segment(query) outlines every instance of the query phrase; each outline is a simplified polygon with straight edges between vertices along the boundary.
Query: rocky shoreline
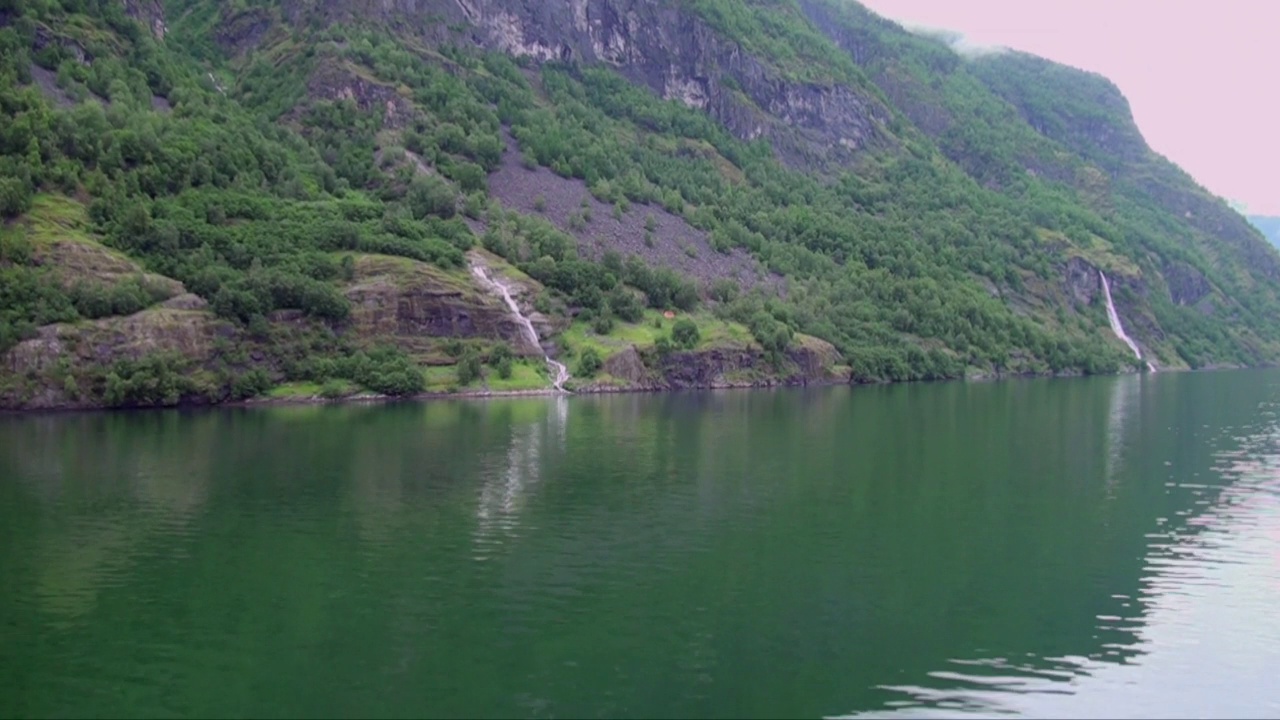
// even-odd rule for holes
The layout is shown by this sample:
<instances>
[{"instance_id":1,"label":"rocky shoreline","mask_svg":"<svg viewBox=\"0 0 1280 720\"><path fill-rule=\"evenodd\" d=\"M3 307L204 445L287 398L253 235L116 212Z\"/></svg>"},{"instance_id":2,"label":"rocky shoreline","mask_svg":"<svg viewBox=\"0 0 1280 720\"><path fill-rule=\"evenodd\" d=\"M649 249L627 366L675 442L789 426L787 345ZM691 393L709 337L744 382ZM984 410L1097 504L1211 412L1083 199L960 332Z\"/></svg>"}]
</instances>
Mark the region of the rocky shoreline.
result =
<instances>
[{"instance_id":1,"label":"rocky shoreline","mask_svg":"<svg viewBox=\"0 0 1280 720\"><path fill-rule=\"evenodd\" d=\"M208 406L213 407L262 407L300 405L341 404L366 404L404 402L419 402L454 399L463 400L476 400L524 397L541 397L619 394L652 394L678 392L694 392L716 390L742 390L805 387L828 387L851 384L846 381L833 379L802 382L727 382L704 386L676 388L648 386L621 386L593 385L571 391L559 391L552 388L539 389L494 391L486 390L462 390L454 392L428 392L405 396L394 396L366 393L336 398L326 398L318 395L275 398L257 398Z\"/></svg>"},{"instance_id":2,"label":"rocky shoreline","mask_svg":"<svg viewBox=\"0 0 1280 720\"><path fill-rule=\"evenodd\" d=\"M667 387L652 385L589 385L570 391L559 391L551 387L525 390L493 390L475 389L439 392L426 392L403 396L394 396L367 392L329 399L320 395L279 397L262 397L218 403L182 402L171 406L107 407L99 405L69 405L29 409L0 408L0 416L12 416L50 413L208 408L263 408L297 406L409 403L445 400L480 400L528 397L580 396L618 394L652 394L678 392L696 392L716 390L743 390L812 387L832 387L844 385L895 384L891 382L859 383L839 378L818 378L804 379L789 378L780 380L732 381L693 386ZM1019 374L986 375L952 379L936 382L989 382L1020 379L1076 378L1085 376L1070 373L1048 374L1023 373ZM1246 369L1238 366L1219 365L1195 370L1171 369L1162 372L1201 372ZM1136 371L1116 373L1122 375L1142 374Z\"/></svg>"},{"instance_id":3,"label":"rocky shoreline","mask_svg":"<svg viewBox=\"0 0 1280 720\"><path fill-rule=\"evenodd\" d=\"M519 390L491 390L475 389L446 392L426 392L403 396L396 396L366 392L340 397L329 398L318 395L305 395L282 397L261 397L217 403L183 401L171 406L111 407L91 404L70 404L26 409L0 408L0 416L10 416L73 412L123 411L205 408L258 408L292 406L402 403L447 400L480 400L525 397L540 397L618 394L651 394L671 392L692 392L712 390L743 390L790 387L825 387L849 384L847 380L833 378L793 381L721 382L703 386L686 387L631 386L590 385L570 391L560 391L550 388Z\"/></svg>"}]
</instances>

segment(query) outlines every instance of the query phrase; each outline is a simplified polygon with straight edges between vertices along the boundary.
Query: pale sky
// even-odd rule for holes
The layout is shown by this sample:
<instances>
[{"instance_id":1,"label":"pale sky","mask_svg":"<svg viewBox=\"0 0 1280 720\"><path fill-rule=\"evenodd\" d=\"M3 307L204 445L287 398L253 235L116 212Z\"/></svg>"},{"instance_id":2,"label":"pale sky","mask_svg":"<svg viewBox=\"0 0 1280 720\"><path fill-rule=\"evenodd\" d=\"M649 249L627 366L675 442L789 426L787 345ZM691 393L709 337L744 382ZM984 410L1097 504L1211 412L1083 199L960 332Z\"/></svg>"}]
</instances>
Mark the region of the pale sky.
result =
<instances>
[{"instance_id":1,"label":"pale sky","mask_svg":"<svg viewBox=\"0 0 1280 720\"><path fill-rule=\"evenodd\" d=\"M1116 83L1129 100L1137 123L1149 145L1186 170L1211 192L1246 205L1252 214L1280 215L1280 16L1280 0L861 0L869 9L901 23L962 31L970 42L981 45L1005 46L1102 74Z\"/></svg>"}]
</instances>

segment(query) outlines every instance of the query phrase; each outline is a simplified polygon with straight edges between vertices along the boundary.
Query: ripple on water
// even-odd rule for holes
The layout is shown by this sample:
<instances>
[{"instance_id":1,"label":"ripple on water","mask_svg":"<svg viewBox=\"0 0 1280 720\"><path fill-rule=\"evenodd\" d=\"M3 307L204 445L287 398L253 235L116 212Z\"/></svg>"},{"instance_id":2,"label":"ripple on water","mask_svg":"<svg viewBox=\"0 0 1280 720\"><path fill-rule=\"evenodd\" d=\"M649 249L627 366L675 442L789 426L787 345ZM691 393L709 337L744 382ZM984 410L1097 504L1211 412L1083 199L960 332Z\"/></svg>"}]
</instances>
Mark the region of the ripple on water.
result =
<instances>
[{"instance_id":1,"label":"ripple on water","mask_svg":"<svg viewBox=\"0 0 1280 720\"><path fill-rule=\"evenodd\" d=\"M837 717L947 717L977 715L1140 717L1169 716L1273 717L1280 709L1280 691L1271 681L1280 666L1280 618L1273 605L1280 589L1280 434L1268 427L1255 435L1228 434L1241 448L1218 451L1213 469L1224 484L1168 483L1201 496L1176 528L1146 534L1148 550L1137 600L1143 612L1130 618L1109 614L1096 615L1099 630L1125 630L1135 641L1131 644L1105 643L1102 653L1092 657L1042 658L1031 664L1014 665L1003 658L952 659L952 665L984 669L988 674L942 670L928 673L931 685L883 685L880 689L901 697L885 702L885 709ZM1129 599L1123 594L1112 594L1112 599Z\"/></svg>"}]
</instances>

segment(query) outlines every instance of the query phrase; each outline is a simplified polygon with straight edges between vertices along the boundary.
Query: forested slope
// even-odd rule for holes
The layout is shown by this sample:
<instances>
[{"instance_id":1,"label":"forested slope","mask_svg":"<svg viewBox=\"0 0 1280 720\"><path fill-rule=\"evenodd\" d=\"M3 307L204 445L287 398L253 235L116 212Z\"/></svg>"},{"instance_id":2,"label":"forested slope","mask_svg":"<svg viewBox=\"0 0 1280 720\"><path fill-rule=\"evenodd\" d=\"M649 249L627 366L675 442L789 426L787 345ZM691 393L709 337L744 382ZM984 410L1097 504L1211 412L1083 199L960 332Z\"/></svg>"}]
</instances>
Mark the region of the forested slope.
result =
<instances>
[{"instance_id":1,"label":"forested slope","mask_svg":"<svg viewBox=\"0 0 1280 720\"><path fill-rule=\"evenodd\" d=\"M1267 364L1280 357L1280 257L1246 221L1145 145L1119 92L1107 80L1014 52L965 60L939 39L916 36L844 0L429 1L399 5L350 0L62 0L0 1L0 213L0 404L17 407L218 402L262 395L380 393L538 388L549 382L539 349L472 269L483 266L507 279L551 354L570 365L578 389L924 379L1019 373L1098 373L1135 369ZM1142 363L1109 331L1098 272L1108 275L1119 313L1145 355Z\"/></svg>"}]
</instances>

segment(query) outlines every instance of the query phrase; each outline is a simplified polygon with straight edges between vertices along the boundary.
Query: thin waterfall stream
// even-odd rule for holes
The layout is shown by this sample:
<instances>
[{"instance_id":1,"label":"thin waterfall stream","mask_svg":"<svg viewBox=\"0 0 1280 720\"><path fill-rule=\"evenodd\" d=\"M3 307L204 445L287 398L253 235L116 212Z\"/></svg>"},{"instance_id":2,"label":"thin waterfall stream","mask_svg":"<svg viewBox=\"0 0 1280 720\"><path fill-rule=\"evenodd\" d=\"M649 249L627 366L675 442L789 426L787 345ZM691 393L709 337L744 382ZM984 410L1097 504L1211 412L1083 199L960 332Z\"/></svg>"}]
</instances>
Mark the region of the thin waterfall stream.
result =
<instances>
[{"instance_id":1,"label":"thin waterfall stream","mask_svg":"<svg viewBox=\"0 0 1280 720\"><path fill-rule=\"evenodd\" d=\"M1102 286L1104 293L1108 318L1113 333L1131 349L1137 359L1143 360L1142 354L1137 344L1125 331L1113 302L1106 274L1099 270ZM1149 370L1155 371L1155 367L1147 360L1146 365Z\"/></svg>"},{"instance_id":2,"label":"thin waterfall stream","mask_svg":"<svg viewBox=\"0 0 1280 720\"><path fill-rule=\"evenodd\" d=\"M536 347L542 348L540 339L537 332L529 318L522 312L507 286L498 279L490 276L488 268L481 263L472 261L472 270L481 283L491 288L501 296L511 313L517 320L526 338ZM551 370L553 388L560 392L567 392L563 385L569 378L569 373L565 365L554 359L544 351L544 360Z\"/></svg>"}]
</instances>

